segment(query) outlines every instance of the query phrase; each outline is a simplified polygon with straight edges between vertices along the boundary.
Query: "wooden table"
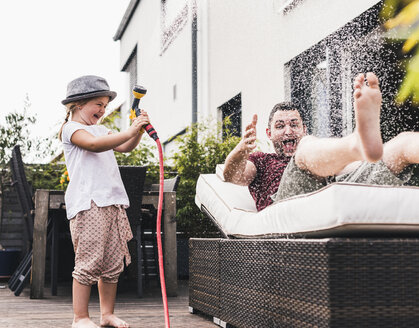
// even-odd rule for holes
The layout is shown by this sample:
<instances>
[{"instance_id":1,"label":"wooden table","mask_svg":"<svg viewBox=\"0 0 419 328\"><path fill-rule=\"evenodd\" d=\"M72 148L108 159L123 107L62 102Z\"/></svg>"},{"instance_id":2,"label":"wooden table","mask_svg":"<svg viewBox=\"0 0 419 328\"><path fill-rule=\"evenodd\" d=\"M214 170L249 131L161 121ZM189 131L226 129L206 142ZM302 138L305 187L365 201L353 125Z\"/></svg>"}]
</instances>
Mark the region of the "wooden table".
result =
<instances>
[{"instance_id":1,"label":"wooden table","mask_svg":"<svg viewBox=\"0 0 419 328\"><path fill-rule=\"evenodd\" d=\"M45 275L45 266L47 233L48 219L50 210L57 210L63 207L64 203L64 191L38 189L35 193L35 212L33 238L33 246L32 269L30 285L30 298L35 299L43 298ZM176 223L175 219L176 209L176 192L164 192L163 197L163 215L162 220L164 227L163 243L165 245L163 250L165 281L166 279L166 290L168 296L177 296L177 255L176 232ZM158 192L150 191L152 192L144 191L142 204L153 204L157 209L158 199ZM53 295L56 294L56 280L51 285ZM57 251L56 247L52 247L53 252L52 257L57 257ZM52 270L56 269L57 261L52 260ZM55 276L52 272L51 276Z\"/></svg>"}]
</instances>

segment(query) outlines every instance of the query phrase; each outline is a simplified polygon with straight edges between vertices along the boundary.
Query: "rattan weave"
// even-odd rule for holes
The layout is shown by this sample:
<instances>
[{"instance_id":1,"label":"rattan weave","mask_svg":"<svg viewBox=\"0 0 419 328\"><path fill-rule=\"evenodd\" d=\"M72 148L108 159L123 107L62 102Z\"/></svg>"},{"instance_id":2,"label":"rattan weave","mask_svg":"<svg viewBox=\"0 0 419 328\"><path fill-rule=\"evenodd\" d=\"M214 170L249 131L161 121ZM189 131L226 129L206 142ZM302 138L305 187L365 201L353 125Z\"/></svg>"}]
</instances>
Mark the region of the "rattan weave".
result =
<instances>
[{"instance_id":1,"label":"rattan weave","mask_svg":"<svg viewBox=\"0 0 419 328\"><path fill-rule=\"evenodd\" d=\"M215 317L219 317L220 301L219 297L220 293L219 289L220 285L219 256L220 239L190 239L189 244L189 305L195 309Z\"/></svg>"},{"instance_id":2,"label":"rattan weave","mask_svg":"<svg viewBox=\"0 0 419 328\"><path fill-rule=\"evenodd\" d=\"M299 239L251 240L217 239L191 239L191 266L190 305L208 314L215 316L236 327L337 327L419 327L419 239L349 239L338 238L310 240ZM208 284L208 277L211 277L211 304L207 295L203 296L197 292L205 289L201 286ZM219 304L217 311L215 301L217 288ZM219 288L213 286L219 281ZM217 250L219 257L216 261ZM206 306L211 312L205 310Z\"/></svg>"}]
</instances>

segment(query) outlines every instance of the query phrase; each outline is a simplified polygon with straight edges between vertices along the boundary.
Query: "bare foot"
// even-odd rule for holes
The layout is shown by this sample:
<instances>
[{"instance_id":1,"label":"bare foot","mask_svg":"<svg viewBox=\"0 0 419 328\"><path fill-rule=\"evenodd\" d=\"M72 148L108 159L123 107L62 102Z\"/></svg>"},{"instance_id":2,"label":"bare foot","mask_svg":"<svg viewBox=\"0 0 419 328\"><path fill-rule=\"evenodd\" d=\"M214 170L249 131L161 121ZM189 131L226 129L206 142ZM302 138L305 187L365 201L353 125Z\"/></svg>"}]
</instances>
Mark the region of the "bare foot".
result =
<instances>
[{"instance_id":1,"label":"bare foot","mask_svg":"<svg viewBox=\"0 0 419 328\"><path fill-rule=\"evenodd\" d=\"M359 139L361 151L364 159L370 162L376 162L382 158L383 150L383 146L380 129L380 114L382 98L378 83L378 79L374 73L367 73L366 79L368 84L364 80L364 74L360 74L355 78L354 85L354 104L356 124L356 133Z\"/></svg>"},{"instance_id":2,"label":"bare foot","mask_svg":"<svg viewBox=\"0 0 419 328\"><path fill-rule=\"evenodd\" d=\"M124 328L128 328L129 326L129 324L124 321L120 319L116 316L113 314L109 314L111 315L105 315L101 317L101 323L100 321L101 327L107 327Z\"/></svg>"},{"instance_id":3,"label":"bare foot","mask_svg":"<svg viewBox=\"0 0 419 328\"><path fill-rule=\"evenodd\" d=\"M72 326L72 328L100 328L89 318L82 318L84 319L79 319L77 322L73 321Z\"/></svg>"}]
</instances>

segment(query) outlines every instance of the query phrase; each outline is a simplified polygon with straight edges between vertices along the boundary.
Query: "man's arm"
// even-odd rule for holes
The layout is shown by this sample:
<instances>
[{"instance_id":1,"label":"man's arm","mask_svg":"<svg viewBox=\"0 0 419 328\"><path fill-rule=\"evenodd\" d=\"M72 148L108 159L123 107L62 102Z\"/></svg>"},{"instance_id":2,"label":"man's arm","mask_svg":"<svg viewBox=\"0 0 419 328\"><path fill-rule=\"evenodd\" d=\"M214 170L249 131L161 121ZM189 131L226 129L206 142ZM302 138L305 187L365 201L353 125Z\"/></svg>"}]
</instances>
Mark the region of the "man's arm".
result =
<instances>
[{"instance_id":1,"label":"man's arm","mask_svg":"<svg viewBox=\"0 0 419 328\"><path fill-rule=\"evenodd\" d=\"M225 162L224 173L223 173L225 181L246 186L250 184L254 179L256 175L256 166L252 162L248 161L249 154L255 149L257 115L255 114L251 123L246 127L244 136L237 146L233 149L227 157Z\"/></svg>"}]
</instances>

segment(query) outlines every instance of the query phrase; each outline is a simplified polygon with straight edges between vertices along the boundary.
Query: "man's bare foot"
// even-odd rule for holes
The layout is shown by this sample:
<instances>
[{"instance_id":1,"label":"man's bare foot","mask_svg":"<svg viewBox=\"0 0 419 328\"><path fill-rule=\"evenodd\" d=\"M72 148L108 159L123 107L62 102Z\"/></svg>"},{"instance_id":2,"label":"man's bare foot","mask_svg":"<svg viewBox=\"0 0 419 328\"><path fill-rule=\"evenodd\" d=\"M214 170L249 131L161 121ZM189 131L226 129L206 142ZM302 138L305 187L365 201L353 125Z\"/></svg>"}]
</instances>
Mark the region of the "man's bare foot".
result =
<instances>
[{"instance_id":1,"label":"man's bare foot","mask_svg":"<svg viewBox=\"0 0 419 328\"><path fill-rule=\"evenodd\" d=\"M129 324L124 321L120 319L116 316L113 314L109 314L111 315L102 315L100 323L101 327L107 327L124 328L128 328L129 326Z\"/></svg>"},{"instance_id":2,"label":"man's bare foot","mask_svg":"<svg viewBox=\"0 0 419 328\"><path fill-rule=\"evenodd\" d=\"M382 96L379 88L378 79L374 73L367 73L365 82L364 78L364 74L360 74L355 78L354 85L354 104L356 124L356 133L359 140L361 152L365 160L372 162L376 162L382 158L383 150L383 146L380 128L380 115Z\"/></svg>"},{"instance_id":3,"label":"man's bare foot","mask_svg":"<svg viewBox=\"0 0 419 328\"><path fill-rule=\"evenodd\" d=\"M77 322L73 321L72 326L72 328L100 328L89 318L82 318L84 319L79 319Z\"/></svg>"}]
</instances>

